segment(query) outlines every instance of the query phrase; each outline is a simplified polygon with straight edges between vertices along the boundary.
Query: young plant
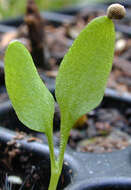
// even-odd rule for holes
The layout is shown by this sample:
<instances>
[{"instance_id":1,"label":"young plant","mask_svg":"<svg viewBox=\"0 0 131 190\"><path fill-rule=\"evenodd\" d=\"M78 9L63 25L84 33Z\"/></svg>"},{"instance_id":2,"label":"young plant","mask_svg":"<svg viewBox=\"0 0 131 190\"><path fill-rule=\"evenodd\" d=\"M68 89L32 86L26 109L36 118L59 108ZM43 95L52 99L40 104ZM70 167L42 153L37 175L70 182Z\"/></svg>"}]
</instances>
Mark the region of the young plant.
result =
<instances>
[{"instance_id":1,"label":"young plant","mask_svg":"<svg viewBox=\"0 0 131 190\"><path fill-rule=\"evenodd\" d=\"M62 168L65 150L67 143L70 131L72 127L80 117L95 108L102 100L108 77L112 66L114 51L115 37L115 33L113 21L107 16L103 16L95 19L89 23L76 39L61 63L56 81L56 98L60 108L61 116L61 120L60 133L61 133L59 154L57 158L55 157L53 141L53 127L54 105L55 102L53 97L41 80L37 72L30 54L24 46L20 42L16 41L10 43L5 55L5 80L8 93L18 117L26 126L34 130L45 133L47 137L50 151L51 169L51 178L48 190L56 190L57 185ZM117 19L118 18L119 11L115 11L111 8L108 13L116 14ZM125 9L119 5L121 10ZM114 6L118 8L118 4Z\"/></svg>"}]
</instances>

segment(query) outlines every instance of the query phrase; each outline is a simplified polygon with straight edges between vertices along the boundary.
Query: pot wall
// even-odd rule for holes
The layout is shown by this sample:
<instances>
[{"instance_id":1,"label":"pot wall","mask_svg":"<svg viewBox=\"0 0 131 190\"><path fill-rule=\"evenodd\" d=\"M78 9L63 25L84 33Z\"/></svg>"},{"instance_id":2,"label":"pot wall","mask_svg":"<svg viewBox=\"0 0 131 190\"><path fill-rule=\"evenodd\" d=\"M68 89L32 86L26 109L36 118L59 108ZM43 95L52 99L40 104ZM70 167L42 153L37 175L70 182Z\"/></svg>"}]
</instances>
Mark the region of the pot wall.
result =
<instances>
[{"instance_id":1,"label":"pot wall","mask_svg":"<svg viewBox=\"0 0 131 190\"><path fill-rule=\"evenodd\" d=\"M72 190L130 190L131 188L131 178L124 178L120 177L122 178L117 177L119 178L111 178L107 179L109 178L101 179L103 178L99 179L100 178L95 179L95 178L92 180L86 180L80 183L80 184L73 187Z\"/></svg>"}]
</instances>

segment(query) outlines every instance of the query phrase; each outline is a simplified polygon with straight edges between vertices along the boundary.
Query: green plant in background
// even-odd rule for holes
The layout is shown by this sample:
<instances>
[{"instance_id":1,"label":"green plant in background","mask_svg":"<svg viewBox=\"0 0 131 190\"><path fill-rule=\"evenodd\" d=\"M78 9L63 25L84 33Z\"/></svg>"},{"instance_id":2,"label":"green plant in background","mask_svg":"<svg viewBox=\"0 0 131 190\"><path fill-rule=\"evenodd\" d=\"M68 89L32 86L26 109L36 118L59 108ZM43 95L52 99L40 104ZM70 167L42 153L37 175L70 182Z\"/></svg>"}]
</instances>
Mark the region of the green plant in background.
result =
<instances>
[{"instance_id":1,"label":"green plant in background","mask_svg":"<svg viewBox=\"0 0 131 190\"><path fill-rule=\"evenodd\" d=\"M114 14L121 14L121 12L124 8L119 5L113 6L108 9L108 16L98 17L88 24L76 39L61 63L57 78L56 79L56 98L60 108L61 116L61 122L60 131L61 135L60 140L60 148L58 157L55 157L53 141L53 128L54 106L55 100L43 83L38 74L30 54L24 46L20 42L16 41L10 43L5 55L5 80L8 93L19 119L28 127L34 130L46 133L48 141L50 153L51 167L51 177L49 186L49 190L56 190L57 185L62 168L65 150L71 128L80 117L95 108L102 100L107 81L112 65L114 51L115 37L115 33L113 21L107 17L110 15L110 18L115 18ZM117 7L120 11L114 11ZM123 11L123 17L125 12ZM116 15L117 19L118 15Z\"/></svg>"},{"instance_id":2,"label":"green plant in background","mask_svg":"<svg viewBox=\"0 0 131 190\"><path fill-rule=\"evenodd\" d=\"M7 18L11 16L20 16L18 15L24 14L27 1L28 0L0 0L0 19L3 18ZM51 9L49 10L58 9L63 7L70 6L76 4L80 2L80 0L35 0L35 1L38 6L40 10L44 10ZM89 0L85 0L87 1Z\"/></svg>"},{"instance_id":3,"label":"green plant in background","mask_svg":"<svg viewBox=\"0 0 131 190\"><path fill-rule=\"evenodd\" d=\"M64 7L73 6L79 4L96 3L100 3L106 1L104 0L72 0L35 0L36 3L40 10L56 10ZM20 0L22 1L14 0L0 0L0 19L3 18L7 18L11 16L18 16L22 14L24 14L27 1L28 0ZM114 1L112 0L105 0L109 2Z\"/></svg>"}]
</instances>

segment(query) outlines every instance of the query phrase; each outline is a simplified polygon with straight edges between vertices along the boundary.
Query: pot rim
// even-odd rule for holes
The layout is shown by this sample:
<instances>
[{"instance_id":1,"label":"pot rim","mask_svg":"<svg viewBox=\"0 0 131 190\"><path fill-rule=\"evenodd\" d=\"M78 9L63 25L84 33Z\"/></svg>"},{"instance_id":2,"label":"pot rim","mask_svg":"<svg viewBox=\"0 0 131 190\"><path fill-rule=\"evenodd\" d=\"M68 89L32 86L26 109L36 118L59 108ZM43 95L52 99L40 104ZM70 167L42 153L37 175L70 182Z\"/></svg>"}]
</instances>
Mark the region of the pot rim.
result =
<instances>
[{"instance_id":1,"label":"pot rim","mask_svg":"<svg viewBox=\"0 0 131 190\"><path fill-rule=\"evenodd\" d=\"M122 188L120 187L125 188L123 187L130 188L131 190L131 177L126 177L122 176L124 177L108 177L88 179L84 180L79 183L78 183L72 187L72 190L88 190L88 188L93 190L92 188L96 188L97 187L101 189L102 190L106 187L110 187L113 190L112 187L117 187L117 189Z\"/></svg>"}]
</instances>

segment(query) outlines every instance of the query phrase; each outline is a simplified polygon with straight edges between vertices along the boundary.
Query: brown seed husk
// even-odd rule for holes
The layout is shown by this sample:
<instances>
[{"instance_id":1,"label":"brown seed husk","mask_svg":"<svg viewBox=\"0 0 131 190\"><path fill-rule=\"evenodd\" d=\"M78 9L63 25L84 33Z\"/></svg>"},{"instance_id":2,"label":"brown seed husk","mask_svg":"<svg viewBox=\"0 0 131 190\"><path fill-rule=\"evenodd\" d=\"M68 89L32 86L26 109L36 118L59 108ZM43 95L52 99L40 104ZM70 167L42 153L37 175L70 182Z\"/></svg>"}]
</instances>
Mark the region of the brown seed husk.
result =
<instances>
[{"instance_id":1,"label":"brown seed husk","mask_svg":"<svg viewBox=\"0 0 131 190\"><path fill-rule=\"evenodd\" d=\"M120 19L124 18L126 14L126 10L125 10L124 6L123 6L119 4L113 4L109 6L107 10L107 14L108 18L113 19Z\"/></svg>"}]
</instances>

